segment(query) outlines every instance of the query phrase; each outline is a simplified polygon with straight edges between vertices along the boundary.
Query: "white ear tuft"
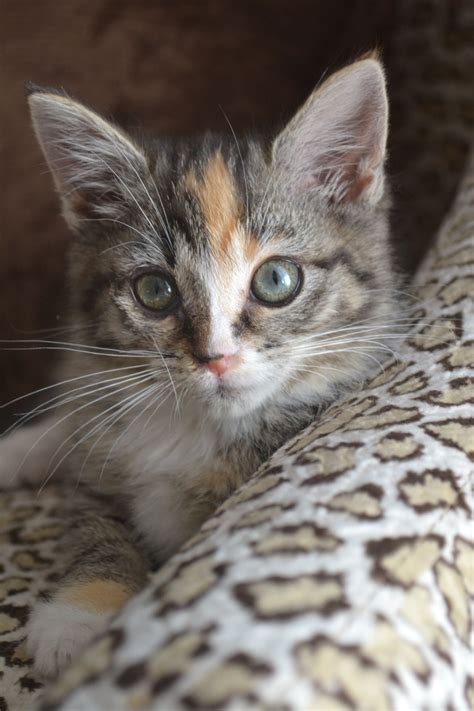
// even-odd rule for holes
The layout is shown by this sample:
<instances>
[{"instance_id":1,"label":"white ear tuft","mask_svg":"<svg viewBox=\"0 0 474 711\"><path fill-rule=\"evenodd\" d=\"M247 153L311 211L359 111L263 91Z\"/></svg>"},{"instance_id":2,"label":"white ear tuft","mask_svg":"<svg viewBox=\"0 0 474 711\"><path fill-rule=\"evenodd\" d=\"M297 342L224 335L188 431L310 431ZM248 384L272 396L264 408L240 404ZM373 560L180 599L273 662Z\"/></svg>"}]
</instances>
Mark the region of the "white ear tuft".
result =
<instances>
[{"instance_id":1,"label":"white ear tuft","mask_svg":"<svg viewBox=\"0 0 474 711\"><path fill-rule=\"evenodd\" d=\"M57 189L61 196L65 218L72 227L76 227L81 218L106 216L115 217L123 210L127 200L127 182L146 172L147 166L145 155L126 134L81 104L63 95L41 91L36 91L29 96L29 104L36 134L54 178Z\"/></svg>"},{"instance_id":2,"label":"white ear tuft","mask_svg":"<svg viewBox=\"0 0 474 711\"><path fill-rule=\"evenodd\" d=\"M276 140L273 147L273 158L275 165L281 169L290 189L299 191L316 186L322 195L331 202L348 202L363 201L374 204L382 197L384 186L384 165L388 126L388 108L383 69L379 61L372 57L358 61L335 73L318 89L314 91L307 101Z\"/></svg>"}]
</instances>

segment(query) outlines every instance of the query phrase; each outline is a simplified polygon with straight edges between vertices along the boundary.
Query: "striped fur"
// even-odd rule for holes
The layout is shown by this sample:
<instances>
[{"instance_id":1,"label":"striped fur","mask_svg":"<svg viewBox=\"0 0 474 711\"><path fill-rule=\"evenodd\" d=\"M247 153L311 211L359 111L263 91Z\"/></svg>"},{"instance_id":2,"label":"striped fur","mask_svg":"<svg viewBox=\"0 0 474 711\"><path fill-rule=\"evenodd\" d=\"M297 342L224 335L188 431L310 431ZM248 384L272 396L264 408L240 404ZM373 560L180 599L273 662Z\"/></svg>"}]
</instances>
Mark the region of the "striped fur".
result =
<instances>
[{"instance_id":1,"label":"striped fur","mask_svg":"<svg viewBox=\"0 0 474 711\"><path fill-rule=\"evenodd\" d=\"M62 201L64 214L76 236L71 245L69 267L72 322L87 334L85 344L96 349L91 353L68 353L62 366L61 381L104 371L113 352L115 368L144 367L109 391L106 381L95 378L97 389L65 400L57 415L69 427L59 459L72 477L97 492L94 509L75 511L75 535L68 540L71 563L64 584L49 604L87 608L86 623L78 612L77 623L80 630L102 607L100 596L121 602L143 579L147 561L163 560L191 535L209 512L253 472L266 457L334 399L373 372L384 353L384 328L396 316L394 275L388 243L388 201L384 178L387 108L382 68L374 57L350 65L321 86L274 142L210 134L191 140L139 142L65 96L36 91L30 98L36 131L52 170ZM279 256L295 261L301 269L302 287L296 298L278 309L257 302L250 289L254 273L263 262ZM157 269L170 275L179 292L179 306L165 317L145 311L131 292L135 274ZM237 364L219 380L204 364L222 354L231 354ZM52 614L43 607L34 618L34 652L41 657L38 629ZM376 333L378 347L368 337Z\"/></svg>"}]
</instances>

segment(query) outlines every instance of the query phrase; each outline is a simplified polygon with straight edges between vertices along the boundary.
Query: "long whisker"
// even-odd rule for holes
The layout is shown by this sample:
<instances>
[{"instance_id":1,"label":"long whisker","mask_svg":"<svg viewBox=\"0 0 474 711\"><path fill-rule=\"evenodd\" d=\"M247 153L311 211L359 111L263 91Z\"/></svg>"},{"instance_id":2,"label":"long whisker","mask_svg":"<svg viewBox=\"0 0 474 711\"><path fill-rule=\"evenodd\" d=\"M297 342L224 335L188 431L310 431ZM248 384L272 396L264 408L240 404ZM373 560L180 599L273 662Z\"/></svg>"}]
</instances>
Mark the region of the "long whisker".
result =
<instances>
[{"instance_id":1,"label":"long whisker","mask_svg":"<svg viewBox=\"0 0 474 711\"><path fill-rule=\"evenodd\" d=\"M0 406L0 410L10 406L20 401L29 397L32 397L48 390L55 389L61 386L84 379L94 377L99 375L140 368L144 367L141 365L135 365L131 366L126 366L119 368L107 369L74 377L74 378L67 379L51 385L40 388L23 395L17 397Z\"/></svg>"},{"instance_id":2,"label":"long whisker","mask_svg":"<svg viewBox=\"0 0 474 711\"><path fill-rule=\"evenodd\" d=\"M315 340L315 342L310 342L299 344L292 346L283 346L277 350L279 355L306 353L316 353L320 350L332 346L343 346L347 344L352 344L355 346L362 344L369 344L377 346L390 353L395 357L400 357L385 340L399 340L394 336L385 339L384 335L380 341L375 335L371 337L356 337L327 339Z\"/></svg>"},{"instance_id":3,"label":"long whisker","mask_svg":"<svg viewBox=\"0 0 474 711\"><path fill-rule=\"evenodd\" d=\"M156 230L152 222L132 191L127 184L117 173L104 158L100 155L96 153L96 157L104 163L105 165L125 189L132 199L136 205L155 236L159 240L159 235Z\"/></svg>"},{"instance_id":4,"label":"long whisker","mask_svg":"<svg viewBox=\"0 0 474 711\"><path fill-rule=\"evenodd\" d=\"M21 460L12 478L13 480L15 478L26 460L35 447L56 427L63 423L66 420L79 412L92 405L105 399L110 397L111 393L106 393L106 394L92 400L76 408L59 419L54 422L49 428L40 435L31 446ZM130 388L130 387L134 387L140 382L134 382L116 390L114 394ZM145 380L154 377L152 374L147 376L143 376Z\"/></svg>"},{"instance_id":5,"label":"long whisker","mask_svg":"<svg viewBox=\"0 0 474 711\"><path fill-rule=\"evenodd\" d=\"M371 343L383 347L395 357L399 358L401 354L397 354L389 345L386 341L397 341L401 343L401 337L399 333L370 333L367 335L363 332L359 332L357 336L353 336L349 333L344 334L345 338L324 339L314 338L314 344L306 338L306 343L297 343L291 347L282 346L278 351L281 355L287 352L292 353L303 351L309 351L309 349L316 347L317 349L331 345L339 345L347 343ZM424 334L420 333L416 333L411 336L423 339ZM451 341L443 339L440 343L446 344Z\"/></svg>"},{"instance_id":6,"label":"long whisker","mask_svg":"<svg viewBox=\"0 0 474 711\"><path fill-rule=\"evenodd\" d=\"M117 403L113 403L110 407L94 416L85 423L84 423L65 439L54 452L50 460L50 465L67 442L74 438L78 433L94 421L117 407ZM43 489L51 479L54 474L66 458L84 441L90 436L92 431L88 431L85 435L78 440L60 459L55 465L53 469L49 471L38 492L39 495ZM131 399L135 398L138 394L135 393L122 400L120 406ZM99 430L104 425L102 420L97 427L98 429L93 428L94 432ZM134 385L141 384L141 382L145 382L151 377L149 376L139 383L135 383ZM126 389L125 387L120 390Z\"/></svg>"},{"instance_id":7,"label":"long whisker","mask_svg":"<svg viewBox=\"0 0 474 711\"><path fill-rule=\"evenodd\" d=\"M111 222L120 225L124 227L128 230L130 230L136 233L146 240L149 240L149 235L135 227L124 221L120 220L116 218L100 217L102 218L97 217L93 218L81 218L81 222ZM106 249L99 253L101 254L108 250ZM120 246L119 244L114 246ZM125 244L124 242L120 245Z\"/></svg>"},{"instance_id":8,"label":"long whisker","mask_svg":"<svg viewBox=\"0 0 474 711\"><path fill-rule=\"evenodd\" d=\"M295 355L303 353L305 355L317 354L329 346L343 346L347 344L352 344L356 347L359 347L358 344L369 344L387 352L396 357L395 353L389 345L382 341L377 340L375 337L359 337L332 339L323 339L315 343L297 344L293 348L284 350L284 352L290 352ZM342 348L341 350L346 350Z\"/></svg>"},{"instance_id":9,"label":"long whisker","mask_svg":"<svg viewBox=\"0 0 474 711\"><path fill-rule=\"evenodd\" d=\"M249 221L250 217L249 212L249 195L248 184L244 161L239 143L235 132L228 117L222 107L223 106L219 106L220 109L228 125L231 132L236 145L242 168L242 172L244 181L246 200L246 230L249 231Z\"/></svg>"},{"instance_id":10,"label":"long whisker","mask_svg":"<svg viewBox=\"0 0 474 711\"><path fill-rule=\"evenodd\" d=\"M273 167L271 174L268 179L267 186L261 199L257 214L259 215L258 222L258 226L257 230L260 235L263 231L268 215L272 207L274 198L277 190L277 182L274 178L275 169ZM268 192L271 187L272 191L268 196ZM267 200L267 204L265 208L264 207L265 200Z\"/></svg>"},{"instance_id":11,"label":"long whisker","mask_svg":"<svg viewBox=\"0 0 474 711\"><path fill-rule=\"evenodd\" d=\"M161 208L163 211L163 217L157 208L156 204L152 198L149 191L140 174L124 152L123 152L118 144L115 144L119 152L126 161L137 177L146 193L163 229L170 247L172 247L172 243L169 223L161 196L156 185L156 183L150 171L149 174L151 178L158 198L160 202ZM164 221L164 220L166 220L166 226Z\"/></svg>"},{"instance_id":12,"label":"long whisker","mask_svg":"<svg viewBox=\"0 0 474 711\"><path fill-rule=\"evenodd\" d=\"M95 440L83 462L81 468L76 486L80 483L84 469L92 453L97 445L112 427L126 414L144 400L162 387L160 384L152 384L137 394L125 399L117 412L113 412L109 415L91 430L89 430L87 434L81 441L84 441L92 436L102 428L105 428L101 435ZM109 426L105 427L109 422Z\"/></svg>"},{"instance_id":13,"label":"long whisker","mask_svg":"<svg viewBox=\"0 0 474 711\"><path fill-rule=\"evenodd\" d=\"M310 354L306 354L306 357L312 357L324 355L331 355L345 353L355 353L360 354L372 360L384 371L383 365L373 356L367 351L367 349L361 346L362 347L347 348L340 350L331 349L329 350L324 350L316 352ZM376 352L382 350L382 349L378 347L370 349Z\"/></svg>"},{"instance_id":14,"label":"long whisker","mask_svg":"<svg viewBox=\"0 0 474 711\"><path fill-rule=\"evenodd\" d=\"M34 329L21 329L9 323L9 327L16 333L25 335L48 334L64 333L81 331L92 330L98 325L98 321L82 326L78 324L77 325L57 326L48 328Z\"/></svg>"},{"instance_id":15,"label":"long whisker","mask_svg":"<svg viewBox=\"0 0 474 711\"><path fill-rule=\"evenodd\" d=\"M342 368L338 368L334 366L330 366L323 363L324 364L317 363L313 365L307 363L303 363L304 369L315 370L318 372L321 370L325 370L333 372L339 373L346 376L348 375L348 371ZM298 371L300 368L298 365Z\"/></svg>"},{"instance_id":16,"label":"long whisker","mask_svg":"<svg viewBox=\"0 0 474 711\"><path fill-rule=\"evenodd\" d=\"M117 385L124 383L132 382L139 379L145 375L149 375L157 371L153 368L146 368L132 375L129 374L122 376L107 379L94 383L88 384L72 390L62 395L57 396L44 405L39 405L31 411L33 413L42 414L52 409L58 408L85 397L91 393L95 393L109 389L113 389ZM79 394L72 395L75 392Z\"/></svg>"},{"instance_id":17,"label":"long whisker","mask_svg":"<svg viewBox=\"0 0 474 711\"><path fill-rule=\"evenodd\" d=\"M113 412L97 425L91 433L93 435L110 422L109 426L105 428L103 432L97 440L93 444L86 458L85 463L95 447L120 418L147 397L152 394L158 391L162 391L164 388L162 384L152 384L143 391L130 397L125 399L117 412ZM168 383L165 387L169 387ZM143 410L139 413L142 414Z\"/></svg>"},{"instance_id":18,"label":"long whisker","mask_svg":"<svg viewBox=\"0 0 474 711\"><path fill-rule=\"evenodd\" d=\"M168 218L161 195L156 184L156 182L150 170L150 175L154 188L156 194L160 203L164 218L166 222L166 229L163 224L164 233L167 239L168 244L171 250L173 249L173 244L171 232L171 227ZM158 215L158 211L154 202L152 202Z\"/></svg>"},{"instance_id":19,"label":"long whisker","mask_svg":"<svg viewBox=\"0 0 474 711\"><path fill-rule=\"evenodd\" d=\"M136 358L149 357L154 354L152 351L140 350L125 350L80 344L64 341L60 341L36 339L0 339L0 344L4 343L9 344L30 344L32 345L4 347L0 348L0 350L5 351L16 350L14 351L31 350L60 350L94 355L127 357Z\"/></svg>"},{"instance_id":20,"label":"long whisker","mask_svg":"<svg viewBox=\"0 0 474 711\"><path fill-rule=\"evenodd\" d=\"M58 409L66 404L81 399L90 394L91 390L94 394L105 389L114 388L116 385L128 382L132 382L146 374L155 373L155 369L148 368L143 370L132 375L129 374L92 383L71 390L66 393L60 393L44 403L41 403L23 415L6 430L2 435L6 435L22 426L36 417L41 415L51 410ZM72 392L76 392L79 394L69 397Z\"/></svg>"},{"instance_id":21,"label":"long whisker","mask_svg":"<svg viewBox=\"0 0 474 711\"><path fill-rule=\"evenodd\" d=\"M147 395L154 395L154 397L150 403L136 416L133 419L115 440L110 449L100 471L99 480L100 481L115 448L120 441L135 423L155 402L158 397L162 397L164 393L171 390L170 384L161 387L157 395L157 388ZM169 391L167 397L159 401L158 405L148 419L143 428L145 430L151 418L164 403L169 395ZM117 421L116 419L107 429L107 432ZM135 403L132 408L128 408L132 410L135 405ZM122 417L123 413L119 416Z\"/></svg>"},{"instance_id":22,"label":"long whisker","mask_svg":"<svg viewBox=\"0 0 474 711\"><path fill-rule=\"evenodd\" d=\"M321 378L326 381L331 386L331 382L327 376L321 373L314 369L303 368L299 368L298 371L299 374L303 372L307 372L317 376ZM297 379L297 376L295 376L295 379Z\"/></svg>"},{"instance_id":23,"label":"long whisker","mask_svg":"<svg viewBox=\"0 0 474 711\"><path fill-rule=\"evenodd\" d=\"M321 370L330 370L332 374L332 372L338 372L347 380L356 381L361 387L364 381L363 377L356 373L352 373L347 370L340 369L328 366L316 364L314 367L309 366L299 367L297 371L293 377L296 381L301 373L301 372L308 373L313 375L322 376ZM331 385L335 384L333 380L329 381L328 379L329 384Z\"/></svg>"},{"instance_id":24,"label":"long whisker","mask_svg":"<svg viewBox=\"0 0 474 711\"><path fill-rule=\"evenodd\" d=\"M155 337L152 336L152 339L157 351L161 358L167 372L175 397L177 407L178 405L178 398L174 382L171 373L167 364L162 355L161 350L160 350L156 341Z\"/></svg>"},{"instance_id":25,"label":"long whisker","mask_svg":"<svg viewBox=\"0 0 474 711\"><path fill-rule=\"evenodd\" d=\"M139 240L127 240L127 241L112 245L102 250L99 254L99 257L106 253L115 250L122 249L126 249L130 245L135 244L141 244ZM158 251L157 253L159 258L161 259L162 254Z\"/></svg>"},{"instance_id":26,"label":"long whisker","mask_svg":"<svg viewBox=\"0 0 474 711\"><path fill-rule=\"evenodd\" d=\"M417 323L419 319L411 319L407 318L405 321L400 319L394 320L386 320L382 323L375 323L372 325L365 325L364 322L356 322L350 326L346 326L321 332L315 332L302 337L298 337L297 342L301 342L313 339L319 339L325 336L334 335L341 333L367 331L365 332L377 331L380 329L398 328L396 327L400 325L400 332L393 334L399 337L403 337L404 333L402 329L411 323ZM283 343L293 343L295 339L288 339Z\"/></svg>"}]
</instances>

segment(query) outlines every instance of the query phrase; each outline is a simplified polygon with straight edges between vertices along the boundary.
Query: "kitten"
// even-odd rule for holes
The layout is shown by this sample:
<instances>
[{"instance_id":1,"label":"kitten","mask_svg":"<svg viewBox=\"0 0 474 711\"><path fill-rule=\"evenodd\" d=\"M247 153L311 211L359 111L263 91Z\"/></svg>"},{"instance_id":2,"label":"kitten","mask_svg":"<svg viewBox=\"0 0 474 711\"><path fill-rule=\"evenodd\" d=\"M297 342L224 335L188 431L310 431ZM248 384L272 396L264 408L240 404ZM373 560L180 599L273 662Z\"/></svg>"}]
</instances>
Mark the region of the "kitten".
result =
<instances>
[{"instance_id":1,"label":"kitten","mask_svg":"<svg viewBox=\"0 0 474 711\"><path fill-rule=\"evenodd\" d=\"M38 602L29 620L28 645L40 673L54 676L144 583L150 566L168 558L198 527L200 523L280 445L315 418L324 406L375 371L386 348L383 334L396 314L395 281L388 242L388 199L384 175L388 118L384 74L378 59L365 57L331 76L310 98L273 142L208 134L194 140L141 142L62 93L34 88L29 98L34 126L61 198L64 216L74 235L69 254L71 321L82 335L81 344L57 343L66 350L59 378L64 392L38 411L55 411L53 417L9 436L1 445L0 481L5 482L21 464L24 479L41 482L60 470L92 492L87 506L71 497L72 523L64 543L69 561L65 575L49 600Z\"/></svg>"}]
</instances>

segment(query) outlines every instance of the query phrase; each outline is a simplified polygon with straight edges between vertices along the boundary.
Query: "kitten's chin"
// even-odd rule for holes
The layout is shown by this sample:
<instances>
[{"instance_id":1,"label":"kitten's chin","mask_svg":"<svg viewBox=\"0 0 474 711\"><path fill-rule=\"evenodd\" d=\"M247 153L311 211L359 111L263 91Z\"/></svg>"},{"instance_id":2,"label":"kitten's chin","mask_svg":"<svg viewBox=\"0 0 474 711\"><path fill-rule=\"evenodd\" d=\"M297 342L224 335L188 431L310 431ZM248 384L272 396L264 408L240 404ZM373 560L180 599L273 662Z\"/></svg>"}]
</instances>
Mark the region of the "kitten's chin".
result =
<instances>
[{"instance_id":1,"label":"kitten's chin","mask_svg":"<svg viewBox=\"0 0 474 711\"><path fill-rule=\"evenodd\" d=\"M275 383L270 382L266 383L238 385L227 382L225 380L213 382L212 386L202 389L198 394L199 401L204 402L210 417L219 420L223 418L241 418L252 413L271 399L275 392Z\"/></svg>"}]
</instances>

